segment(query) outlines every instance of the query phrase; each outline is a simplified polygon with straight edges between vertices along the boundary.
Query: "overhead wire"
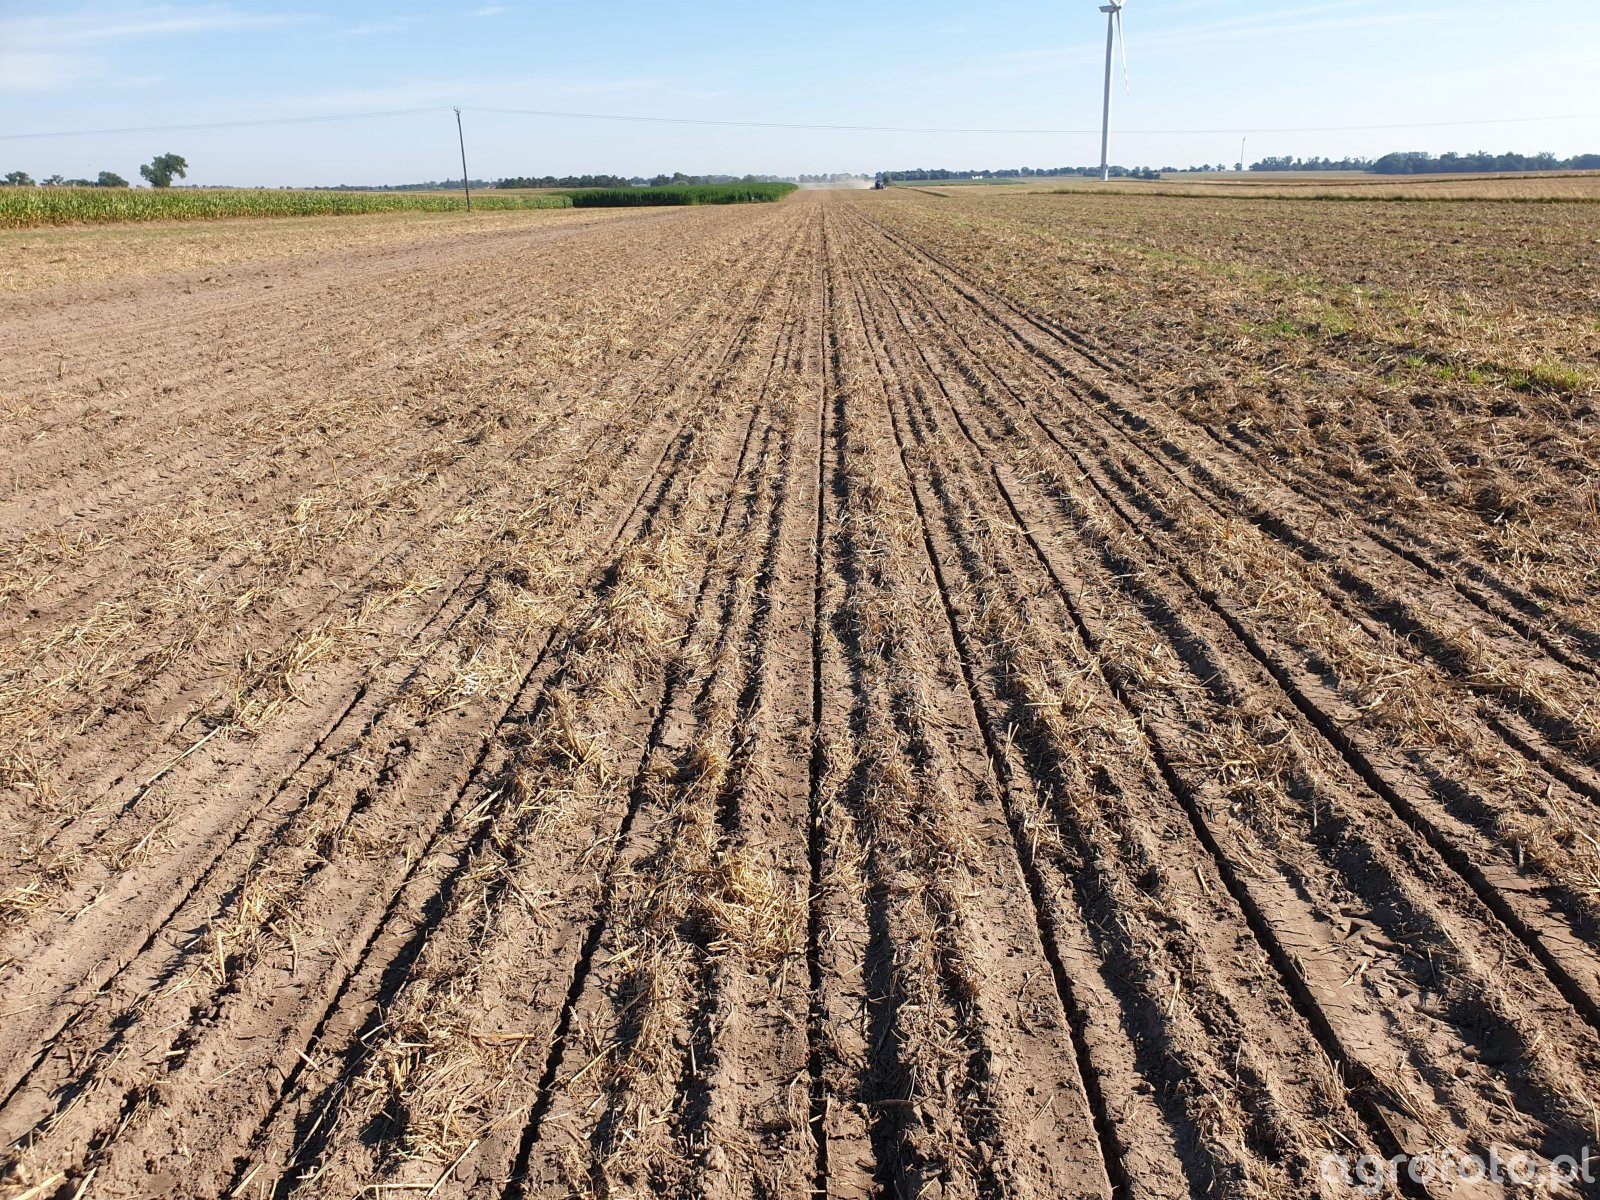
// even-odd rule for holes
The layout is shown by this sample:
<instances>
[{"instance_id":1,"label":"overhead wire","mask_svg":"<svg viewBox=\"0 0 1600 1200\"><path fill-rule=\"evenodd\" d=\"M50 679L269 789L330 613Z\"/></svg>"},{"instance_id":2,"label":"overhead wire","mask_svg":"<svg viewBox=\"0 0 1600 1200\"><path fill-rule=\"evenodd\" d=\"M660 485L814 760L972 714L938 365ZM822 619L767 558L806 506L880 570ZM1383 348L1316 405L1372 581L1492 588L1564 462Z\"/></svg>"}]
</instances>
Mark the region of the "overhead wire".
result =
<instances>
[{"instance_id":1,"label":"overhead wire","mask_svg":"<svg viewBox=\"0 0 1600 1200\"><path fill-rule=\"evenodd\" d=\"M458 106L465 112L556 119L779 130L954 135L1071 136L1100 134L1099 129L914 126L765 121L569 111L481 106ZM1356 125L1147 129L1120 129L1117 136L1201 136L1391 131L1521 124L1600 119L1598 113ZM352 113L59 131L0 133L0 140L41 139L165 132L181 132L321 123L451 112L455 106L433 106Z\"/></svg>"}]
</instances>

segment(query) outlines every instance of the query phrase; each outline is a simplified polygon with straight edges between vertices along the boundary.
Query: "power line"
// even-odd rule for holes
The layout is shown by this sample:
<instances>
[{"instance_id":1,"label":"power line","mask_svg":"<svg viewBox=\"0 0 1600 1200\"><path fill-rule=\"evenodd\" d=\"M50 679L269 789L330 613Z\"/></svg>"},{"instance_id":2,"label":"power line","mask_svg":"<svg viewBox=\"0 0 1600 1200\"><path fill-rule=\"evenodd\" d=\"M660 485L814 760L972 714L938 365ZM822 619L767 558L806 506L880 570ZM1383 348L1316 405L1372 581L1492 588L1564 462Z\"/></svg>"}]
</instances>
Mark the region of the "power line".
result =
<instances>
[{"instance_id":1,"label":"power line","mask_svg":"<svg viewBox=\"0 0 1600 1200\"><path fill-rule=\"evenodd\" d=\"M953 135L1083 136L1099 134L1099 129L1069 129L950 127L838 124L760 121L464 106L461 111L540 118L737 128L835 132L860 132ZM1139 129L1119 131L1121 136L1201 136L1363 132L1475 127L1600 119L1600 113L1340 126L1272 127L1240 127L1193 129ZM450 112L451 106L426 107L341 114L102 129L0 134L0 140L41 139L141 133L197 131L319 123Z\"/></svg>"},{"instance_id":2,"label":"power line","mask_svg":"<svg viewBox=\"0 0 1600 1200\"><path fill-rule=\"evenodd\" d=\"M705 119L482 107L466 109L474 112L554 118L771 129L932 134L985 134L1066 136L1100 134L1099 129L985 128L793 123ZM1600 120L1600 114L1566 114L1568 115L1372 125L1264 128L1161 129L1126 130L1119 133L1150 136L1346 132L1417 129L1577 120Z\"/></svg>"}]
</instances>

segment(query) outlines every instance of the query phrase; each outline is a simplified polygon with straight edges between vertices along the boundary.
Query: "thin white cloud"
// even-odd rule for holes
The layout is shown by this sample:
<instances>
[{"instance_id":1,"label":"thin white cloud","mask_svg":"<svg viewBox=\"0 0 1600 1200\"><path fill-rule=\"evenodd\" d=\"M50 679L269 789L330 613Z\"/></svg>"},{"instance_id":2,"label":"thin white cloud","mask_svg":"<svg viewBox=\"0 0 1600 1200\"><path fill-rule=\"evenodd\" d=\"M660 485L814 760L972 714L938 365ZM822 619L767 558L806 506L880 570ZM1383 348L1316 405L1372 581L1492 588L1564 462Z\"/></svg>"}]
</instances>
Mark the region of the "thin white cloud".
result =
<instances>
[{"instance_id":1,"label":"thin white cloud","mask_svg":"<svg viewBox=\"0 0 1600 1200\"><path fill-rule=\"evenodd\" d=\"M86 10L41 17L0 20L0 42L37 47L61 47L149 37L252 30L302 23L317 19L307 15L251 13L223 5L187 7L164 5L125 11L116 20L107 20L104 13Z\"/></svg>"},{"instance_id":2,"label":"thin white cloud","mask_svg":"<svg viewBox=\"0 0 1600 1200\"><path fill-rule=\"evenodd\" d=\"M1374 28L1427 21L1441 21L1464 15L1457 9L1404 10L1376 7L1378 0L1345 0L1341 3L1321 4L1146 32L1129 16L1128 21L1128 46L1131 54L1149 48L1186 47L1197 42L1292 36L1339 30ZM1000 53L985 56L989 63L1049 62L1057 64L1098 61L1103 52L1099 35L1092 41L1078 45Z\"/></svg>"},{"instance_id":3,"label":"thin white cloud","mask_svg":"<svg viewBox=\"0 0 1600 1200\"><path fill-rule=\"evenodd\" d=\"M492 17L508 13L513 10L508 6L502 5L490 5L470 11L468 15L479 17Z\"/></svg>"},{"instance_id":4,"label":"thin white cloud","mask_svg":"<svg viewBox=\"0 0 1600 1200\"><path fill-rule=\"evenodd\" d=\"M61 91L92 84L99 86L141 86L151 82L151 76L119 76L101 55L101 49L122 41L262 29L316 20L307 16L250 13L225 5L188 6L162 5L136 8L119 8L113 20L100 10L86 8L39 17L0 19L0 91L17 92Z\"/></svg>"},{"instance_id":5,"label":"thin white cloud","mask_svg":"<svg viewBox=\"0 0 1600 1200\"><path fill-rule=\"evenodd\" d=\"M0 91L11 92L55 91L63 90L94 79L102 69L98 60L49 52L0 50Z\"/></svg>"},{"instance_id":6,"label":"thin white cloud","mask_svg":"<svg viewBox=\"0 0 1600 1200\"><path fill-rule=\"evenodd\" d=\"M421 16L405 16L384 21L365 23L336 31L335 37L362 37L389 33L404 32L427 19Z\"/></svg>"},{"instance_id":7,"label":"thin white cloud","mask_svg":"<svg viewBox=\"0 0 1600 1200\"><path fill-rule=\"evenodd\" d=\"M1357 10L1388 10L1391 6L1384 0L1332 0L1327 2L1292 8L1274 9L1230 17L1223 17L1181 28L1178 33L1208 33L1260 28L1271 31L1294 21Z\"/></svg>"},{"instance_id":8,"label":"thin white cloud","mask_svg":"<svg viewBox=\"0 0 1600 1200\"><path fill-rule=\"evenodd\" d=\"M474 78L414 80L392 86L297 94L278 98L274 103L284 111L356 111L426 105L466 104L520 109L558 108L586 98L659 92L677 101L699 95L684 82L668 78L636 77L572 80L542 78L504 77L496 79Z\"/></svg>"}]
</instances>

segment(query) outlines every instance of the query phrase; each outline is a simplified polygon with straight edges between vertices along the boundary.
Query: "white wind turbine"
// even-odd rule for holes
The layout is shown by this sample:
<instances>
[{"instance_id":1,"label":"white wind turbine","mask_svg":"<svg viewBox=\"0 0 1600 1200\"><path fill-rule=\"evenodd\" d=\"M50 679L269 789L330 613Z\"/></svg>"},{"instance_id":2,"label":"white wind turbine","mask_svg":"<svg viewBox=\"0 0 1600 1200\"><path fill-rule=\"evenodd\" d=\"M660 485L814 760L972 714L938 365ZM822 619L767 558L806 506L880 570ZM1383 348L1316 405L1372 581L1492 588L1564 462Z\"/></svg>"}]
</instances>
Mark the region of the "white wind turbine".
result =
<instances>
[{"instance_id":1,"label":"white wind turbine","mask_svg":"<svg viewBox=\"0 0 1600 1200\"><path fill-rule=\"evenodd\" d=\"M1114 52L1118 43L1121 45L1126 86L1128 74L1127 52L1122 26L1122 12L1127 0L1111 0L1099 8L1108 18L1102 147L1102 181L1109 181L1110 175L1109 150L1111 109L1112 105Z\"/></svg>"}]
</instances>

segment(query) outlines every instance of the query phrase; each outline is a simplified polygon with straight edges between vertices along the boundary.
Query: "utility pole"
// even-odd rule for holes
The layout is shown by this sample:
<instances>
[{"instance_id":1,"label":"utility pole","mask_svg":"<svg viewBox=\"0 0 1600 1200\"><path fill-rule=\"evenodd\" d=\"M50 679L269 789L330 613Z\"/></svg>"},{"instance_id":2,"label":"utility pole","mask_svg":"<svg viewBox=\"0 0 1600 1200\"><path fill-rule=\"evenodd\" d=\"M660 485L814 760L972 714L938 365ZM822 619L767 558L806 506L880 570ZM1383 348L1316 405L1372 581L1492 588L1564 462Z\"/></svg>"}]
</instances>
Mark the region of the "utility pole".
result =
<instances>
[{"instance_id":1,"label":"utility pole","mask_svg":"<svg viewBox=\"0 0 1600 1200\"><path fill-rule=\"evenodd\" d=\"M457 106L454 110L458 127L458 139L460 146L463 175L463 185L466 202L466 211L472 212L472 203L470 189L470 183L464 144L464 134L462 127L461 109Z\"/></svg>"}]
</instances>

